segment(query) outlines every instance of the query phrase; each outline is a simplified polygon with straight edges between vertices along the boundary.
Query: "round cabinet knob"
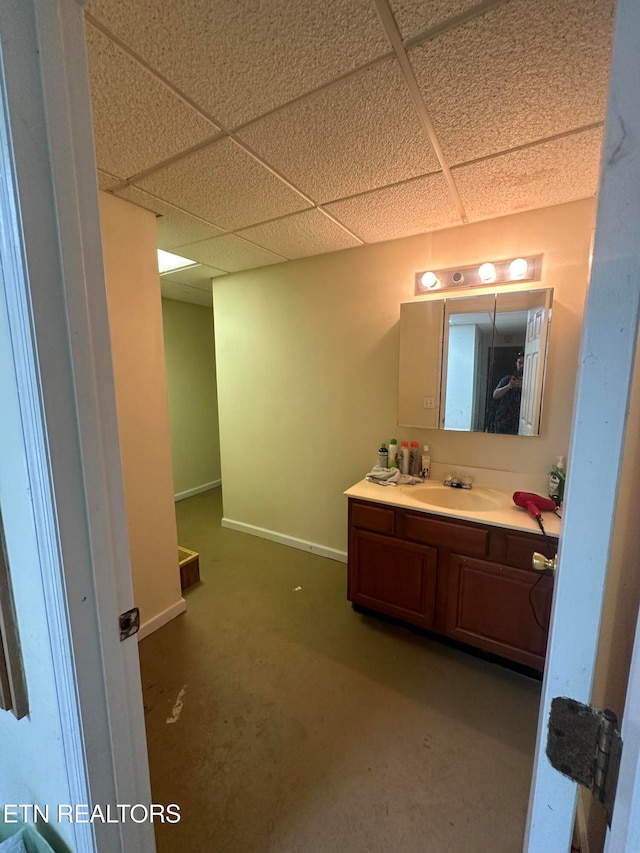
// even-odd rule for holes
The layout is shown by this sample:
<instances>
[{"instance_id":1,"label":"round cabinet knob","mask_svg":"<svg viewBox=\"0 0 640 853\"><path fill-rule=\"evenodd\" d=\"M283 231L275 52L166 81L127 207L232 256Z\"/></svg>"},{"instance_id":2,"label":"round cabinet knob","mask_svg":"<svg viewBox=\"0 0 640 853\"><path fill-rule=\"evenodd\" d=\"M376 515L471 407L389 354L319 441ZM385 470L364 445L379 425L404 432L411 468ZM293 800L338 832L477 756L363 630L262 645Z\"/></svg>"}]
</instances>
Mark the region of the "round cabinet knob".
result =
<instances>
[{"instance_id":1,"label":"round cabinet knob","mask_svg":"<svg viewBox=\"0 0 640 853\"><path fill-rule=\"evenodd\" d=\"M538 552L534 552L532 556L532 568L537 571L541 572L549 570L555 573L557 565L557 554L551 559L546 558L544 555Z\"/></svg>"}]
</instances>

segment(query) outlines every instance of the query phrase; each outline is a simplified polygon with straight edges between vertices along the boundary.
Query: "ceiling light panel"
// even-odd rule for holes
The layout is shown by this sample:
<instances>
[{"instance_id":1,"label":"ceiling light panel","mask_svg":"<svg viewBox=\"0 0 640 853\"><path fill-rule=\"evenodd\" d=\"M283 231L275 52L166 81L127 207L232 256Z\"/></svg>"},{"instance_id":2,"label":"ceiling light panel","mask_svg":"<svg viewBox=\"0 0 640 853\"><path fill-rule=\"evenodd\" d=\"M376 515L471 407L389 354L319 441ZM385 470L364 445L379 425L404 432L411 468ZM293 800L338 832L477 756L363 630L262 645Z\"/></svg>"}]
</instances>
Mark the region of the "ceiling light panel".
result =
<instances>
[{"instance_id":1,"label":"ceiling light panel","mask_svg":"<svg viewBox=\"0 0 640 853\"><path fill-rule=\"evenodd\" d=\"M88 25L86 31L96 156L98 167L113 174L132 176L218 133L220 128L204 118L98 30Z\"/></svg>"},{"instance_id":2,"label":"ceiling light panel","mask_svg":"<svg viewBox=\"0 0 640 853\"><path fill-rule=\"evenodd\" d=\"M287 186L231 140L227 138L190 155L141 180L136 184L170 203L175 202L202 218L230 231L312 206L301 195Z\"/></svg>"},{"instance_id":3,"label":"ceiling light panel","mask_svg":"<svg viewBox=\"0 0 640 853\"><path fill-rule=\"evenodd\" d=\"M195 266L198 263L195 260L162 250L158 249L158 267L161 275L177 270L181 270L186 268Z\"/></svg>"},{"instance_id":4,"label":"ceiling light panel","mask_svg":"<svg viewBox=\"0 0 640 853\"><path fill-rule=\"evenodd\" d=\"M342 198L402 180L438 170L439 164L416 113L415 107L396 61L391 59L340 81L335 85L281 110L239 131L238 136L262 157L290 179L296 186L320 203Z\"/></svg>"},{"instance_id":5,"label":"ceiling light panel","mask_svg":"<svg viewBox=\"0 0 640 853\"><path fill-rule=\"evenodd\" d=\"M511 0L410 50L409 57L447 161L451 165L490 155L591 124L602 119L606 101L615 0L564 0L560 3Z\"/></svg>"},{"instance_id":6,"label":"ceiling light panel","mask_svg":"<svg viewBox=\"0 0 640 853\"><path fill-rule=\"evenodd\" d=\"M389 52L389 45L373 4L367 0L325 0L321 3L271 0L267 3L196 3L171 0L138 0L129 4L118 0L93 0L87 10L126 43L136 47L146 61L184 92L188 92L197 104L228 127L235 127L334 79ZM215 68L215 86L210 80Z\"/></svg>"},{"instance_id":7,"label":"ceiling light panel","mask_svg":"<svg viewBox=\"0 0 640 853\"><path fill-rule=\"evenodd\" d=\"M200 288L209 288L211 279L217 277L228 274L224 271L217 269L198 263L196 266L164 274L162 278L173 282Z\"/></svg>"},{"instance_id":8,"label":"ceiling light panel","mask_svg":"<svg viewBox=\"0 0 640 853\"><path fill-rule=\"evenodd\" d=\"M602 132L601 128L563 138L453 169L452 174L470 221L475 221L595 196L598 185ZM571 163L571 169L567 169L566 163Z\"/></svg>"}]
</instances>

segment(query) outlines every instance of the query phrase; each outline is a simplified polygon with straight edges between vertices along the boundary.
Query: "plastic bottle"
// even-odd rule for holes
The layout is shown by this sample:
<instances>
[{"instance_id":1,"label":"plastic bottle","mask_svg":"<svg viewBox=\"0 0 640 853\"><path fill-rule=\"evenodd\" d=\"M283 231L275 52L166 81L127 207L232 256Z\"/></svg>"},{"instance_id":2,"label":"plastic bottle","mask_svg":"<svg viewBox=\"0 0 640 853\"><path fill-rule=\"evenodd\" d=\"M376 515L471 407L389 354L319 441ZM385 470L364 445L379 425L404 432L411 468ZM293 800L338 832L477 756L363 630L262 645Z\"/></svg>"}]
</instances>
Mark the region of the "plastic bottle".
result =
<instances>
[{"instance_id":1,"label":"plastic bottle","mask_svg":"<svg viewBox=\"0 0 640 853\"><path fill-rule=\"evenodd\" d=\"M388 451L386 446L383 442L378 452L378 467L384 468L388 468Z\"/></svg>"},{"instance_id":2,"label":"plastic bottle","mask_svg":"<svg viewBox=\"0 0 640 853\"><path fill-rule=\"evenodd\" d=\"M563 499L566 474L563 456L558 456L555 464L551 468L549 475L549 497L555 502L557 506L561 506Z\"/></svg>"},{"instance_id":3,"label":"plastic bottle","mask_svg":"<svg viewBox=\"0 0 640 853\"><path fill-rule=\"evenodd\" d=\"M401 441L398 459L398 466L402 474L408 474L409 470L409 445L408 441Z\"/></svg>"},{"instance_id":4,"label":"plastic bottle","mask_svg":"<svg viewBox=\"0 0 640 853\"><path fill-rule=\"evenodd\" d=\"M398 468L398 446L397 439L393 438L389 441L388 456L388 468Z\"/></svg>"},{"instance_id":5,"label":"plastic bottle","mask_svg":"<svg viewBox=\"0 0 640 853\"><path fill-rule=\"evenodd\" d=\"M409 455L410 459L409 464L409 474L413 476L419 476L420 468L420 460L419 443L413 440L410 444L410 450Z\"/></svg>"},{"instance_id":6,"label":"plastic bottle","mask_svg":"<svg viewBox=\"0 0 640 853\"><path fill-rule=\"evenodd\" d=\"M421 461L420 476L424 479L429 479L430 475L431 459L429 453L429 446L424 444L423 448L423 452L421 457Z\"/></svg>"}]
</instances>

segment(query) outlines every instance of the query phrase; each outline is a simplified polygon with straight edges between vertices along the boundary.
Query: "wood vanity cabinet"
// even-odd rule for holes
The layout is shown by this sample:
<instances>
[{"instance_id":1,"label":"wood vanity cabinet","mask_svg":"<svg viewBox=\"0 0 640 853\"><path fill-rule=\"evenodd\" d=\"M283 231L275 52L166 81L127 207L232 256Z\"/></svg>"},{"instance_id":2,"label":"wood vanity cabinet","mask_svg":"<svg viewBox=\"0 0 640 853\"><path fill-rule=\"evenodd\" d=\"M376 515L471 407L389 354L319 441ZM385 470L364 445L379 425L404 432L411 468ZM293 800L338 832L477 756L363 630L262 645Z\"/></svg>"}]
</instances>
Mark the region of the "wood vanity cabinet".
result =
<instances>
[{"instance_id":1,"label":"wood vanity cabinet","mask_svg":"<svg viewBox=\"0 0 640 853\"><path fill-rule=\"evenodd\" d=\"M349 499L348 599L355 605L392 616L541 671L544 666L553 584L551 576L541 575L531 568L531 556L536 549L552 557L557 549L557 539L551 547L541 536L483 524L354 499Z\"/></svg>"}]
</instances>

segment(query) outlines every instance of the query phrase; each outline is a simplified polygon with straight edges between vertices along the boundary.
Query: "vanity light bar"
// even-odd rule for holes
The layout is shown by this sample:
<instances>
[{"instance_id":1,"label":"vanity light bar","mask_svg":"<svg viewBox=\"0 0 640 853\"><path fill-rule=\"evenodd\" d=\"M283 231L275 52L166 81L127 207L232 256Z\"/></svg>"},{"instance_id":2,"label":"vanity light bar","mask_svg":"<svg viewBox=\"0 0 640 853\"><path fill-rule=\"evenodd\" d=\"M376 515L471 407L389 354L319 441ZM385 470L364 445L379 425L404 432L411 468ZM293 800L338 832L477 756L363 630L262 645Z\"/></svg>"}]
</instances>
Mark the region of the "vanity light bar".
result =
<instances>
[{"instance_id":1,"label":"vanity light bar","mask_svg":"<svg viewBox=\"0 0 640 853\"><path fill-rule=\"evenodd\" d=\"M440 270L420 271L415 273L415 295L421 295L446 289L508 284L522 282L539 281L541 276L543 254L531 256L523 256L496 261L489 261L478 264Z\"/></svg>"}]
</instances>

